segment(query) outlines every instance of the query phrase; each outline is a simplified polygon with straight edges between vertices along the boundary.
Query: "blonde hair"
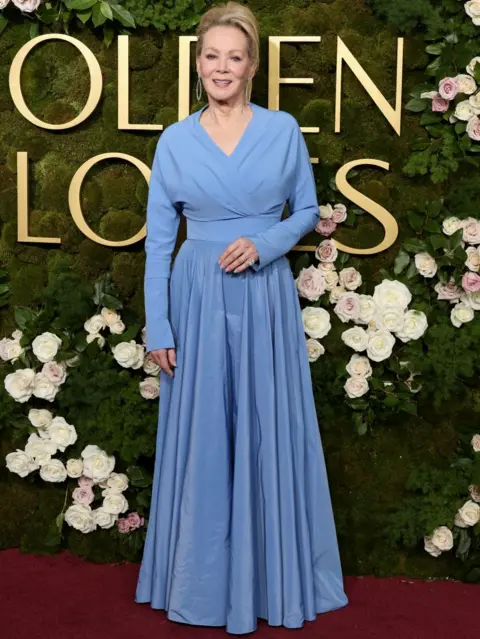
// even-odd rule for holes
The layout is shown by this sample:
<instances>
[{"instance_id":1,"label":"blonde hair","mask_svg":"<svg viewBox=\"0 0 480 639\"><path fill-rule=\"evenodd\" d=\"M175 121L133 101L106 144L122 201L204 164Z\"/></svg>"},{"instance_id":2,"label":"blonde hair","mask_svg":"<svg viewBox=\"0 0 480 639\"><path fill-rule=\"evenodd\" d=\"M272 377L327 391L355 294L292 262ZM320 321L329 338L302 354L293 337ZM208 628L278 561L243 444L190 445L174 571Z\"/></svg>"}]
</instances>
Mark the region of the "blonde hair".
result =
<instances>
[{"instance_id":1,"label":"blonde hair","mask_svg":"<svg viewBox=\"0 0 480 639\"><path fill-rule=\"evenodd\" d=\"M196 55L198 58L201 54L203 46L204 36L209 29L219 26L232 26L241 30L247 38L248 44L248 55L255 71L258 67L259 63L259 29L257 20L251 10L247 7L236 2L231 1L224 4L213 7L204 13L197 28L196 33L198 39L196 45Z\"/></svg>"}]
</instances>

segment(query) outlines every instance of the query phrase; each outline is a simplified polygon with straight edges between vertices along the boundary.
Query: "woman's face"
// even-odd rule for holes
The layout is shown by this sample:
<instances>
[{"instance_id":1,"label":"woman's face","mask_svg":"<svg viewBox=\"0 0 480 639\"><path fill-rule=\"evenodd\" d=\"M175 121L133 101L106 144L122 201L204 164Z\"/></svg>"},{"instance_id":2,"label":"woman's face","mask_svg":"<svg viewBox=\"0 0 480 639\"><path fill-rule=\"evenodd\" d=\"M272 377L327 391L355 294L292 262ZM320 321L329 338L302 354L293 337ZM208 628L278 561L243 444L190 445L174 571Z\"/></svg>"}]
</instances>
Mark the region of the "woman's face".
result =
<instances>
[{"instance_id":1,"label":"woman's face","mask_svg":"<svg viewBox=\"0 0 480 639\"><path fill-rule=\"evenodd\" d=\"M230 102L244 96L245 86L248 78L253 76L251 63L248 54L248 41L246 36L239 28L228 26L217 26L208 30L204 37L202 54L197 58L197 71L202 78L205 90L210 97L219 102L226 101Z\"/></svg>"}]
</instances>

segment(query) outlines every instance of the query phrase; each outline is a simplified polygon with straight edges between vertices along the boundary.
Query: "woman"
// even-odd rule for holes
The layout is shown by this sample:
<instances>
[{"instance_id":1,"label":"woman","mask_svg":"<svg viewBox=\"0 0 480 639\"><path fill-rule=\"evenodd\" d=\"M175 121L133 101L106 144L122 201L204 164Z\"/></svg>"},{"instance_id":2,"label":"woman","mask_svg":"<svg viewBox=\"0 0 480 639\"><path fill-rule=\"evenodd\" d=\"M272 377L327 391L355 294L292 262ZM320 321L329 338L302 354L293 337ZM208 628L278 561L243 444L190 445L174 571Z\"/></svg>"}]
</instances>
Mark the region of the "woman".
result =
<instances>
[{"instance_id":1,"label":"woman","mask_svg":"<svg viewBox=\"0 0 480 639\"><path fill-rule=\"evenodd\" d=\"M208 106L167 128L159 139L153 163L147 211L145 291L147 350L162 369L160 410L152 500L145 548L135 600L166 611L169 620L203 626L225 626L229 633L242 634L256 630L258 617L267 619L269 624L297 628L320 613L346 605L324 459L319 435L298 295L285 253L315 227L319 215L314 178L306 145L296 120L287 113L269 111L249 101L251 80L258 65L258 28L253 14L245 7L233 2L207 11L198 28L197 71L208 96ZM169 272L181 212L187 219L187 236ZM285 202L289 203L290 217L280 221Z\"/></svg>"}]
</instances>

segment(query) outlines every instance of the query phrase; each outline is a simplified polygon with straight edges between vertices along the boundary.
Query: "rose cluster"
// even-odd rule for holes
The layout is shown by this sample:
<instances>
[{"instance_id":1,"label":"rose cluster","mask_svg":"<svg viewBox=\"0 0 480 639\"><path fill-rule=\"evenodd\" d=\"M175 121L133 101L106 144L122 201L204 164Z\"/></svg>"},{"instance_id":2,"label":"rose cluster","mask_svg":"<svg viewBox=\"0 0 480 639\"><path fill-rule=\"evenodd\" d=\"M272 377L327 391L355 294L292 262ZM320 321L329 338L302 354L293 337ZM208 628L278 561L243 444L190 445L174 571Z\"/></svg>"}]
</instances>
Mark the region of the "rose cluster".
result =
<instances>
[{"instance_id":1,"label":"rose cluster","mask_svg":"<svg viewBox=\"0 0 480 639\"><path fill-rule=\"evenodd\" d=\"M459 528L470 528L476 525L480 520L480 490L478 486L470 485L469 487L470 499L463 504L458 510L455 516L454 525ZM440 556L442 552L450 550L453 546L453 535L451 530L446 526L442 526L434 530L431 536L424 536L424 548L428 553L434 557ZM475 454L480 453L480 434L475 434L471 441L472 447Z\"/></svg>"},{"instance_id":2,"label":"rose cluster","mask_svg":"<svg viewBox=\"0 0 480 639\"><path fill-rule=\"evenodd\" d=\"M386 360L391 356L397 336L403 343L421 338L428 327L427 318L423 312L407 308L412 298L410 291L403 283L395 280L384 280L374 288L373 296L347 292L341 294L334 310L343 322L353 321L357 325L343 332L342 339L346 345L356 351L347 365L347 371L350 375L345 384L345 389L349 398L359 398L369 391L368 378L373 374L370 361L379 362ZM365 351L365 355L357 355Z\"/></svg>"},{"instance_id":3,"label":"rose cluster","mask_svg":"<svg viewBox=\"0 0 480 639\"><path fill-rule=\"evenodd\" d=\"M463 274L461 285L457 285L452 278L447 282L439 282L434 286L437 293L437 299L449 301L453 306L450 317L453 325L457 327L473 320L475 311L480 310L480 221L472 217L461 220L455 217L448 217L443 222L443 232L449 236L462 229L463 246L466 254L465 266L469 269ZM435 258L428 253L422 252L415 255L415 264L418 272L425 278L432 278L436 275L438 268Z\"/></svg>"},{"instance_id":4,"label":"rose cluster","mask_svg":"<svg viewBox=\"0 0 480 639\"><path fill-rule=\"evenodd\" d=\"M336 204L334 205L328 204L319 206L320 219L315 228L317 232L326 237L329 237L336 230L337 225L345 221L347 217L347 208L342 204Z\"/></svg>"},{"instance_id":5,"label":"rose cluster","mask_svg":"<svg viewBox=\"0 0 480 639\"><path fill-rule=\"evenodd\" d=\"M466 133L474 141L480 141L480 91L474 78L476 65L480 62L480 56L475 56L466 67L467 74L459 74L454 77L444 77L439 84L438 91L434 90L422 93L420 97L424 99L432 99L432 112L444 113L452 109L449 120L452 124L458 121L466 122ZM472 12L480 10L480 0L468 3ZM458 98L462 96L469 96L463 100Z\"/></svg>"},{"instance_id":6,"label":"rose cluster","mask_svg":"<svg viewBox=\"0 0 480 639\"><path fill-rule=\"evenodd\" d=\"M465 10L467 14L472 20L473 24L480 27L480 0L468 0L464 5Z\"/></svg>"},{"instance_id":7,"label":"rose cluster","mask_svg":"<svg viewBox=\"0 0 480 639\"><path fill-rule=\"evenodd\" d=\"M62 342L62 341L55 333L45 332L33 339L32 346L33 354L43 365L40 371L36 372L31 368L19 369L5 376L4 383L5 389L16 402L23 403L29 401L32 396L52 402L60 388L67 378L67 367L75 363L71 360L56 362L55 358ZM15 363L24 352L24 348L20 346L21 331L15 331L12 335L12 339L4 338L0 341L0 355L1 359Z\"/></svg>"}]
</instances>

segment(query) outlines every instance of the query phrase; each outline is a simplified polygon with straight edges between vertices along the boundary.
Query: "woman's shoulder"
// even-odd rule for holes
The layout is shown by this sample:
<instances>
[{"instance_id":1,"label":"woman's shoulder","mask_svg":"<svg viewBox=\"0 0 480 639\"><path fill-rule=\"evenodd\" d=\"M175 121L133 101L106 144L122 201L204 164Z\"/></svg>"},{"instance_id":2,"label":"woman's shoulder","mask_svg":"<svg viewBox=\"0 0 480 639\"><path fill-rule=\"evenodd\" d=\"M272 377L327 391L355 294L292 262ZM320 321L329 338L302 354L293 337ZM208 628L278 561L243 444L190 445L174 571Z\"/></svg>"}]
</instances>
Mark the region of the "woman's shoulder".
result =
<instances>
[{"instance_id":1,"label":"woman's shoulder","mask_svg":"<svg viewBox=\"0 0 480 639\"><path fill-rule=\"evenodd\" d=\"M253 108L257 110L261 115L267 119L269 124L284 131L293 131L299 128L299 125L295 117L289 112L281 110L274 110L252 103Z\"/></svg>"}]
</instances>

